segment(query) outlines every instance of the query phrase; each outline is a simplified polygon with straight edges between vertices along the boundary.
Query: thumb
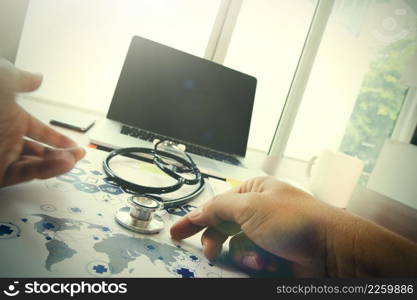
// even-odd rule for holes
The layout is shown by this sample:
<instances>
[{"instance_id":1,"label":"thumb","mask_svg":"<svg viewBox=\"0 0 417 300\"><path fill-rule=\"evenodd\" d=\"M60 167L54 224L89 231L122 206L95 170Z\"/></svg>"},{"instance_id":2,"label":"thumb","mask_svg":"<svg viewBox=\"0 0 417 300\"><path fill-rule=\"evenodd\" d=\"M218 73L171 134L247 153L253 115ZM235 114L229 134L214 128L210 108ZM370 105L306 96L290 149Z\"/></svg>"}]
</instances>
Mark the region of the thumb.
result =
<instances>
[{"instance_id":1,"label":"thumb","mask_svg":"<svg viewBox=\"0 0 417 300\"><path fill-rule=\"evenodd\" d=\"M42 75L33 73L16 68L13 64L6 60L7 59L0 58L0 90L3 94L8 95L12 95L18 92L28 92L36 90L40 85L42 81Z\"/></svg>"},{"instance_id":2,"label":"thumb","mask_svg":"<svg viewBox=\"0 0 417 300\"><path fill-rule=\"evenodd\" d=\"M258 246L253 242L243 233L240 233L231 238L229 245L229 256L238 267L247 271L255 271L278 272L282 275L283 274L290 273L289 268L289 261L272 254Z\"/></svg>"},{"instance_id":3,"label":"thumb","mask_svg":"<svg viewBox=\"0 0 417 300\"><path fill-rule=\"evenodd\" d=\"M21 70L16 68L15 87L15 92L30 92L35 90L38 89L41 84L43 79L43 75L41 74L28 72L28 71Z\"/></svg>"},{"instance_id":4,"label":"thumb","mask_svg":"<svg viewBox=\"0 0 417 300\"><path fill-rule=\"evenodd\" d=\"M194 210L174 224L171 229L171 235L173 239L178 240L184 239L197 233L206 227L213 227L226 234L235 234L240 231L239 221L239 217L247 206L248 200L250 198L249 193L245 194L241 194L233 192L228 192L217 196L210 200L202 207Z\"/></svg>"},{"instance_id":5,"label":"thumb","mask_svg":"<svg viewBox=\"0 0 417 300\"><path fill-rule=\"evenodd\" d=\"M247 269L254 271L258 271L262 269L265 265L265 258L259 253L258 248L244 233L239 233L231 238L229 245L229 254L231 258L240 268Z\"/></svg>"}]
</instances>

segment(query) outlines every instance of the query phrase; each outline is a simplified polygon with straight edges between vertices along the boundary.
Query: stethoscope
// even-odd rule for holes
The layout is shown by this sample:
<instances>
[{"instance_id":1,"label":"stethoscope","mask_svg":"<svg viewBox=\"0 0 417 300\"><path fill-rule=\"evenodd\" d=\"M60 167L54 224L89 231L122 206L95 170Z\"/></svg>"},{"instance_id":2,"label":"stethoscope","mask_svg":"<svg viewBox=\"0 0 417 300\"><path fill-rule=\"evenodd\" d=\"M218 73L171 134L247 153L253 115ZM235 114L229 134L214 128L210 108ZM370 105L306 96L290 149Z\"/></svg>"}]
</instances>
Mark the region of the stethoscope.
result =
<instances>
[{"instance_id":1,"label":"stethoscope","mask_svg":"<svg viewBox=\"0 0 417 300\"><path fill-rule=\"evenodd\" d=\"M154 213L161 208L167 208L179 206L188 202L200 194L205 189L205 181L199 169L196 165L191 157L178 145L170 141L156 141L153 148L144 148L134 147L117 149L110 152L103 162L103 169L107 176L106 181L119 186L127 193L132 194L127 201L127 206L121 208L116 212L115 219L121 225L131 230L142 233L157 233L163 229L164 225L162 219ZM144 155L151 156L153 164L170 177L177 181L173 184L168 186L158 187L153 187L141 185L130 181L118 176L110 166L110 161L120 155L127 156L134 159L142 160ZM185 185L194 186L197 188L187 195L173 199L168 199L160 195L177 191Z\"/></svg>"}]
</instances>

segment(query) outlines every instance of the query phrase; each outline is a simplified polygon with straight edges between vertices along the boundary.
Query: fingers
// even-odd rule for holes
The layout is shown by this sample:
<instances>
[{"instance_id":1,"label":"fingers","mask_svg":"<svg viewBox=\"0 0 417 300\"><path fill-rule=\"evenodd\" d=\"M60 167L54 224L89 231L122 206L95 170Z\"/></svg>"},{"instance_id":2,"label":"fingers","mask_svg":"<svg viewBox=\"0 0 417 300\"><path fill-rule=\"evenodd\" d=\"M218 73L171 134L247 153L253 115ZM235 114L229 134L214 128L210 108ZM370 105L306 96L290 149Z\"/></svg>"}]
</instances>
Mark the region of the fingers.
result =
<instances>
[{"instance_id":1,"label":"fingers","mask_svg":"<svg viewBox=\"0 0 417 300\"><path fill-rule=\"evenodd\" d=\"M29 114L29 122L28 129L26 135L28 137L36 140L43 143L59 148L72 148L77 146L77 144L69 138L61 134L50 127L46 125L34 117Z\"/></svg>"},{"instance_id":2,"label":"fingers","mask_svg":"<svg viewBox=\"0 0 417 300\"><path fill-rule=\"evenodd\" d=\"M6 171L4 185L16 184L24 181L28 181L34 179L44 179L60 175L69 171L73 168L76 162L84 156L85 152L82 148L74 148L62 150L63 149L51 149L45 148L43 151L43 157L27 155L22 156L22 159L11 164Z\"/></svg>"},{"instance_id":3,"label":"fingers","mask_svg":"<svg viewBox=\"0 0 417 300\"><path fill-rule=\"evenodd\" d=\"M219 195L209 201L200 209L196 209L194 210L184 217L171 227L171 235L173 239L180 240L193 235L206 227L215 227L217 230L226 234L234 234L240 231L240 227L238 223L238 217L246 207L247 200L250 194L226 193Z\"/></svg>"},{"instance_id":4,"label":"fingers","mask_svg":"<svg viewBox=\"0 0 417 300\"><path fill-rule=\"evenodd\" d=\"M43 157L45 152L45 147L37 142L31 141L24 139L24 143L21 155L24 156L30 156Z\"/></svg>"},{"instance_id":5,"label":"fingers","mask_svg":"<svg viewBox=\"0 0 417 300\"><path fill-rule=\"evenodd\" d=\"M42 145L37 142L28 140L25 140L22 151L22 157L25 156L33 156L41 158L46 158L50 157L55 154L54 149L53 149ZM84 157L85 155L85 150L82 148L78 147L75 147L71 148L67 148L68 151L69 149L74 156L76 161L77 161Z\"/></svg>"},{"instance_id":6,"label":"fingers","mask_svg":"<svg viewBox=\"0 0 417 300\"><path fill-rule=\"evenodd\" d=\"M184 239L193 235L197 233L203 229L204 228L203 226L199 226L194 224L190 221L189 217L190 213L188 215L182 218L173 225L170 230L171 238L178 241Z\"/></svg>"},{"instance_id":7,"label":"fingers","mask_svg":"<svg viewBox=\"0 0 417 300\"><path fill-rule=\"evenodd\" d=\"M250 193L243 194L233 193L225 193L219 195L215 197L209 201L199 210L194 210L187 216L191 223L196 225L205 227L208 226L213 226L215 227L221 223L232 223L238 224L239 222L238 217L247 206L247 202L250 197Z\"/></svg>"},{"instance_id":8,"label":"fingers","mask_svg":"<svg viewBox=\"0 0 417 300\"><path fill-rule=\"evenodd\" d=\"M1 88L9 93L28 92L36 90L41 85L43 77L41 74L37 74L18 69L12 64L8 61L4 59L0 58L0 84Z\"/></svg>"},{"instance_id":9,"label":"fingers","mask_svg":"<svg viewBox=\"0 0 417 300\"><path fill-rule=\"evenodd\" d=\"M242 216L245 209L247 209L250 198L255 198L258 194L258 192L262 192L265 184L277 181L269 177L259 177L247 181L228 192L217 196L205 204L201 210L196 209L173 225L171 229L171 235L173 239L180 240L192 236L206 227L215 227L218 231L229 234L234 234L240 231L239 216Z\"/></svg>"},{"instance_id":10,"label":"fingers","mask_svg":"<svg viewBox=\"0 0 417 300\"><path fill-rule=\"evenodd\" d=\"M203 234L201 238L203 249L204 255L210 260L214 260L220 255L224 241L228 238L229 235L221 232L213 228L207 228Z\"/></svg>"},{"instance_id":11,"label":"fingers","mask_svg":"<svg viewBox=\"0 0 417 300\"><path fill-rule=\"evenodd\" d=\"M265 263L265 259L257 250L256 245L250 240L242 233L236 235L230 240L229 245L229 249L230 255L235 263L240 267L244 269L248 269L258 271L264 268Z\"/></svg>"},{"instance_id":12,"label":"fingers","mask_svg":"<svg viewBox=\"0 0 417 300\"><path fill-rule=\"evenodd\" d=\"M241 268L247 271L255 271L280 272L281 274L288 273L289 262L262 249L255 244L243 233L239 233L233 237L230 241L229 246L229 254L233 261Z\"/></svg>"},{"instance_id":13,"label":"fingers","mask_svg":"<svg viewBox=\"0 0 417 300\"><path fill-rule=\"evenodd\" d=\"M43 79L43 75L41 74L37 74L22 70L16 68L17 76L16 75L15 90L17 92L30 92L35 90L38 89L41 84Z\"/></svg>"}]
</instances>

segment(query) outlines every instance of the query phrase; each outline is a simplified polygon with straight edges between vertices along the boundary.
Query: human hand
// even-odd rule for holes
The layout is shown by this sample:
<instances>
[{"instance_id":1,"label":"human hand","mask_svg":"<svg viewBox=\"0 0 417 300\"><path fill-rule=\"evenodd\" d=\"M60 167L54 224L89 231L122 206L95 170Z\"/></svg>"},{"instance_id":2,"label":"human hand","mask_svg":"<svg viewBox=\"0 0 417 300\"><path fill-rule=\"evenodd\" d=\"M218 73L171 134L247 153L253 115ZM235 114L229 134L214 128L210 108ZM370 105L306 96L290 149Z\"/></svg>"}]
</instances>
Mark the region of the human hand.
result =
<instances>
[{"instance_id":1,"label":"human hand","mask_svg":"<svg viewBox=\"0 0 417 300\"><path fill-rule=\"evenodd\" d=\"M0 114L0 186L10 185L37 178L42 179L56 176L71 170L76 162L82 158L85 154L85 150L78 147L73 141L44 124L32 116L19 106L15 101L16 93L34 91L39 87L42 81L42 76L17 69L8 61L0 58L0 103L1 107ZM39 143L42 143L50 146L45 146ZM28 140L27 138L33 139L34 141Z\"/></svg>"},{"instance_id":2,"label":"human hand","mask_svg":"<svg viewBox=\"0 0 417 300\"><path fill-rule=\"evenodd\" d=\"M240 186L209 201L199 210L194 210L177 222L171 229L172 239L180 240L193 235L205 228L202 238L205 256L212 260L219 256L223 244L229 236L232 236L229 245L229 254L238 266L248 271L269 271L278 276L313 277L352 277L387 276L394 277L417 276L417 244L372 222L350 214L344 210L333 207L292 186L269 177L260 177L245 182Z\"/></svg>"},{"instance_id":3,"label":"human hand","mask_svg":"<svg viewBox=\"0 0 417 300\"><path fill-rule=\"evenodd\" d=\"M171 228L172 239L180 240L188 237L207 227L202 236L202 241L205 256L212 260L218 257L222 249L222 245L229 236L233 236L230 241L229 248L232 259L242 268L249 271L257 271L261 270L290 273L296 276L324 276L326 272L326 228L323 219L328 219L333 209L309 195L289 185L269 177L260 177L248 181L229 192L217 196L203 206L201 210L193 211L182 219Z\"/></svg>"}]
</instances>

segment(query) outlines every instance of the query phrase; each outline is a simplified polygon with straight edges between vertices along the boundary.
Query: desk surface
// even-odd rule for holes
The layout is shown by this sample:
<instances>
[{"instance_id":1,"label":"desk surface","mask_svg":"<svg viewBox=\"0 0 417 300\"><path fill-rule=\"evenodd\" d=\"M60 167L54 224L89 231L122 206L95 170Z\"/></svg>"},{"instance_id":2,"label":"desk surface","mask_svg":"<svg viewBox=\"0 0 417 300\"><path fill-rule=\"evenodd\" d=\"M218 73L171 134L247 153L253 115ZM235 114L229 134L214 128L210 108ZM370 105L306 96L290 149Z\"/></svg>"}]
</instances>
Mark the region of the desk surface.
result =
<instances>
[{"instance_id":1,"label":"desk surface","mask_svg":"<svg viewBox=\"0 0 417 300\"><path fill-rule=\"evenodd\" d=\"M226 257L212 263L203 256L201 242L201 232L190 238L180 242L171 240L169 230L173 223L190 211L201 205L216 194L231 188L224 180L207 179L207 188L191 202L178 207L158 210L155 214L166 224L160 232L150 235L137 233L120 226L114 218L115 212L120 209L126 212L125 203L131 195L107 180L107 176L102 171L102 162L108 153L88 148L87 155L69 172L57 177L44 180L34 180L27 183L0 188L0 246L2 253L0 260L0 277L153 277L247 277L247 275L236 269ZM121 156L112 166L120 175L125 171L131 174L130 180L141 182L145 181L152 186L166 185L167 179L156 166ZM197 188L189 186L165 196L174 198L184 196ZM133 165L135 172L131 172Z\"/></svg>"},{"instance_id":2,"label":"desk surface","mask_svg":"<svg viewBox=\"0 0 417 300\"><path fill-rule=\"evenodd\" d=\"M377 193L362 186L357 187L348 206L347 210L353 213L373 221L412 240L417 242L417 210L402 204L399 202ZM105 118L105 115L95 114L90 114L72 109L37 101L33 99L26 99L20 98L19 103L43 122L48 123L50 118L62 114L68 114L68 111L94 116L99 122ZM288 178L302 186L305 186L306 179L304 176L304 165L297 161L293 161L290 159L284 159L276 174L280 178ZM248 156L247 163L250 167L260 169L266 154L255 150L248 150ZM59 131L69 136L83 146L89 145L89 140L88 136L71 130L55 127Z\"/></svg>"}]
</instances>

